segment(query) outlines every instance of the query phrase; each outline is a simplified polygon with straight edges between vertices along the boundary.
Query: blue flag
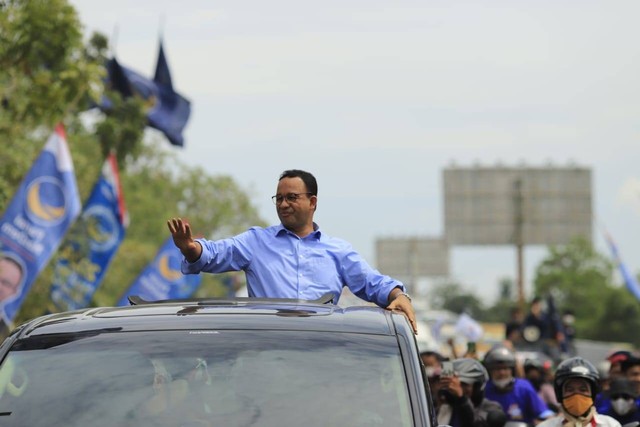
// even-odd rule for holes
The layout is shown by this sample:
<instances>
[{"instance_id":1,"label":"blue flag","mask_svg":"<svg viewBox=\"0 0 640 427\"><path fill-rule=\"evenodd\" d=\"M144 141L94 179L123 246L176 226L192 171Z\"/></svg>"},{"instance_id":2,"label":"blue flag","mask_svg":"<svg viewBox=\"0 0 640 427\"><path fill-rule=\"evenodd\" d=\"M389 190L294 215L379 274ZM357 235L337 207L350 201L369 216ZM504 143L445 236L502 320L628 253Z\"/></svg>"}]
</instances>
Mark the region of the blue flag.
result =
<instances>
[{"instance_id":1,"label":"blue flag","mask_svg":"<svg viewBox=\"0 0 640 427\"><path fill-rule=\"evenodd\" d=\"M96 183L79 219L71 229L60 249L51 291L51 298L56 307L62 312L87 307L124 237L128 219L119 177L116 157L112 153L104 163L101 176Z\"/></svg>"},{"instance_id":2,"label":"blue flag","mask_svg":"<svg viewBox=\"0 0 640 427\"><path fill-rule=\"evenodd\" d=\"M191 110L190 102L174 90L168 65L161 42L156 67L155 76L153 80L145 77L133 70L122 65L114 58L107 62L108 84L125 98L135 94L145 100L147 105L147 119L150 127L161 130L173 145L184 146L184 140L182 133L189 119ZM101 103L101 108L108 110L111 104L106 98Z\"/></svg>"},{"instance_id":3,"label":"blue flag","mask_svg":"<svg viewBox=\"0 0 640 427\"><path fill-rule=\"evenodd\" d=\"M6 325L10 325L34 281L59 245L68 228L80 212L80 201L71 157L68 149L64 129L60 124L48 140L41 154L35 161L12 200L0 221L0 278L2 291L0 295L0 320Z\"/></svg>"},{"instance_id":4,"label":"blue flag","mask_svg":"<svg viewBox=\"0 0 640 427\"><path fill-rule=\"evenodd\" d=\"M159 46L159 50L155 73L154 77L154 81L158 84L173 90L173 87L171 75L166 58L163 47L162 40Z\"/></svg>"},{"instance_id":5,"label":"blue flag","mask_svg":"<svg viewBox=\"0 0 640 427\"><path fill-rule=\"evenodd\" d=\"M619 268L619 270L629 292L635 296L640 301L640 286L636 279L623 262L619 254L617 246L610 235L605 231L605 238L607 241L612 252L615 261Z\"/></svg>"},{"instance_id":6,"label":"blue flag","mask_svg":"<svg viewBox=\"0 0 640 427\"><path fill-rule=\"evenodd\" d=\"M179 94L173 88L172 81L162 42L160 42L159 50L154 79L158 89L158 100L155 108L152 108L148 115L150 126L162 131L173 145L184 146L182 132L186 125L190 115L191 109L190 102Z\"/></svg>"},{"instance_id":7,"label":"blue flag","mask_svg":"<svg viewBox=\"0 0 640 427\"><path fill-rule=\"evenodd\" d=\"M184 275L181 271L181 264L183 257L179 250L175 245L171 237L169 237L162 246L155 258L139 276L118 302L117 305L122 306L129 305L128 296L133 295L139 296L146 300L159 300L189 298L197 289L201 281L201 275Z\"/></svg>"}]
</instances>

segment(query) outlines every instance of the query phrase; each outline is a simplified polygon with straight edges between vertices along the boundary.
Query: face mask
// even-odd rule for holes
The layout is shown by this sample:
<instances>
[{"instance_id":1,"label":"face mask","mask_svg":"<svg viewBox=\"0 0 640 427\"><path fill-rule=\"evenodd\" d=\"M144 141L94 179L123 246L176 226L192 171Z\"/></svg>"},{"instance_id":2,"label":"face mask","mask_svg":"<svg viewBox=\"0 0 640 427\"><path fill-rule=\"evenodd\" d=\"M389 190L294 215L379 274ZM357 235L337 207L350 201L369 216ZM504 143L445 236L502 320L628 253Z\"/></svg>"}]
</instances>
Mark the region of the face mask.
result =
<instances>
[{"instance_id":1,"label":"face mask","mask_svg":"<svg viewBox=\"0 0 640 427\"><path fill-rule=\"evenodd\" d=\"M633 399L626 399L621 397L614 400L612 400L612 404L613 408L617 414L621 415L625 415L629 413L633 408L635 403Z\"/></svg>"},{"instance_id":2,"label":"face mask","mask_svg":"<svg viewBox=\"0 0 640 427\"><path fill-rule=\"evenodd\" d=\"M504 378L506 379L494 380L493 381L494 385L498 388L500 389L504 389L505 388L511 383L512 379L513 378Z\"/></svg>"},{"instance_id":3,"label":"face mask","mask_svg":"<svg viewBox=\"0 0 640 427\"><path fill-rule=\"evenodd\" d=\"M562 400L563 407L567 410L567 412L571 415L578 417L582 416L593 406L593 402L592 398L581 394L574 394Z\"/></svg>"},{"instance_id":4,"label":"face mask","mask_svg":"<svg viewBox=\"0 0 640 427\"><path fill-rule=\"evenodd\" d=\"M440 375L440 368L430 367L432 366L429 366L425 367L425 372L428 378L432 378L437 377Z\"/></svg>"}]
</instances>

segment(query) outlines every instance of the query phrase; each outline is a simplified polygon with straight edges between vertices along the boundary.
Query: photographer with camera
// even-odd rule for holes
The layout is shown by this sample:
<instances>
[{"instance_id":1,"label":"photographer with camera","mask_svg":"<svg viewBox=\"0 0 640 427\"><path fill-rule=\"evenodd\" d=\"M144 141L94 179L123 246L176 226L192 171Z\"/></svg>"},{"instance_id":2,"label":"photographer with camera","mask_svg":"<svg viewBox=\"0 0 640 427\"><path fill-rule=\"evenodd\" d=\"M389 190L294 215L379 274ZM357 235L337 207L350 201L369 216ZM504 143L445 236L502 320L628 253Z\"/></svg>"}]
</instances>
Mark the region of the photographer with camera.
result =
<instances>
[{"instance_id":1,"label":"photographer with camera","mask_svg":"<svg viewBox=\"0 0 640 427\"><path fill-rule=\"evenodd\" d=\"M503 427L506 422L506 416L498 403L484 398L484 389L488 379L487 371L480 362L472 358L462 358L449 362L444 362L440 382L440 389L438 396L440 403L438 410L438 421L440 425L447 424L453 427Z\"/></svg>"}]
</instances>

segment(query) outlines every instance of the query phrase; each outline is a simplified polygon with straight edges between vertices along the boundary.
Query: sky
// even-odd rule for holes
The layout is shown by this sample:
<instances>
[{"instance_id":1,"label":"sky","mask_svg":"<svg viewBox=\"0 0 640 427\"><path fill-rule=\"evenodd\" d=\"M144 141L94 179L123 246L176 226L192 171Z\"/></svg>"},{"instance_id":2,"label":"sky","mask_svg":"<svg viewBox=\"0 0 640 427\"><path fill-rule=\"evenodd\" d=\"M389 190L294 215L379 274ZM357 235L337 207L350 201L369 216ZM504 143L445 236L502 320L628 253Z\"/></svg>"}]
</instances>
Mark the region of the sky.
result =
<instances>
[{"instance_id":1,"label":"sky","mask_svg":"<svg viewBox=\"0 0 640 427\"><path fill-rule=\"evenodd\" d=\"M633 272L640 272L640 49L639 2L632 0L611 1L527 0L520 1L380 0L328 0L320 2L293 0L111 1L73 0L87 35L99 30L110 38L119 63L152 77L161 33L175 89L192 102L192 114L184 133L185 148L171 147L186 164L204 167L209 173L230 175L251 195L263 218L271 224L278 221L272 201L280 172L293 168L311 171L319 181L319 205L315 219L325 233L347 240L375 267L375 243L377 238L442 237L444 232L442 173L449 166L564 167L574 165L591 169L594 222L593 238L598 251L609 254L599 225L606 227L618 245L623 260ZM516 250L509 246L455 246L450 251L450 276L489 303L497 294L499 279L516 277ZM547 253L546 247L532 246L525 248L525 292L530 295L535 267ZM432 285L428 280L416 291L427 298Z\"/></svg>"}]
</instances>

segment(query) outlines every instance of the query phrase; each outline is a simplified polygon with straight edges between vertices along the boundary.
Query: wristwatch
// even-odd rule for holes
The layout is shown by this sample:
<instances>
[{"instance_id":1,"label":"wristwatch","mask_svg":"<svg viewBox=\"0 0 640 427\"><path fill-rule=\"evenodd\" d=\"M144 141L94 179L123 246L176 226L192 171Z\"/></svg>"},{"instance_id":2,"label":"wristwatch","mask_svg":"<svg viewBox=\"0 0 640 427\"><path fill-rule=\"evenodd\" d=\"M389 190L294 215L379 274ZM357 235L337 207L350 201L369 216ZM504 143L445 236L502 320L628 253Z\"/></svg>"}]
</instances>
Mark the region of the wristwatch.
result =
<instances>
[{"instance_id":1,"label":"wristwatch","mask_svg":"<svg viewBox=\"0 0 640 427\"><path fill-rule=\"evenodd\" d=\"M397 294L394 300L398 298L398 297L403 295L404 296L411 302L412 302L412 298L411 297L408 293L404 292L400 292L402 293Z\"/></svg>"}]
</instances>

